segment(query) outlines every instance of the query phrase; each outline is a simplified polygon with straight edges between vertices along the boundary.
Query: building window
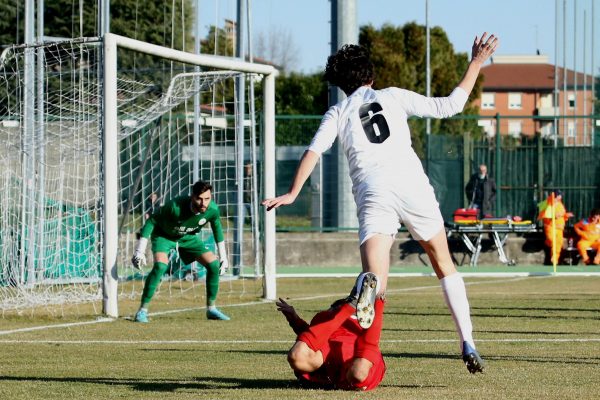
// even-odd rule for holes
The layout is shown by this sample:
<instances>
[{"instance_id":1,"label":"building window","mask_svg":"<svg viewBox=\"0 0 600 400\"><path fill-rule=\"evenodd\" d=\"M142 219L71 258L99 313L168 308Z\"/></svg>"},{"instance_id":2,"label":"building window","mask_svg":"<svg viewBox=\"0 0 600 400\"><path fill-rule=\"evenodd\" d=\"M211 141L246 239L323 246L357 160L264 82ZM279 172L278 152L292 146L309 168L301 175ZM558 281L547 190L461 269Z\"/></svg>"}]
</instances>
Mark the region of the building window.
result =
<instances>
[{"instance_id":1,"label":"building window","mask_svg":"<svg viewBox=\"0 0 600 400\"><path fill-rule=\"evenodd\" d=\"M567 125L567 134L569 138L575 138L575 128L574 123L573 121L569 121Z\"/></svg>"},{"instance_id":2,"label":"building window","mask_svg":"<svg viewBox=\"0 0 600 400\"><path fill-rule=\"evenodd\" d=\"M508 128L508 134L513 137L520 137L522 130L522 125L520 120L516 120L514 121L509 121Z\"/></svg>"},{"instance_id":3,"label":"building window","mask_svg":"<svg viewBox=\"0 0 600 400\"><path fill-rule=\"evenodd\" d=\"M508 108L511 109L521 109L522 107L522 97L521 93L509 93L508 96Z\"/></svg>"},{"instance_id":4,"label":"building window","mask_svg":"<svg viewBox=\"0 0 600 400\"><path fill-rule=\"evenodd\" d=\"M575 97L575 93L569 93L568 96L568 107L571 109L575 108L575 101L576 101Z\"/></svg>"},{"instance_id":5,"label":"building window","mask_svg":"<svg viewBox=\"0 0 600 400\"><path fill-rule=\"evenodd\" d=\"M482 93L482 99L481 104L482 104L481 108L484 109L494 109L495 107L495 94L493 93L484 93L486 92Z\"/></svg>"}]
</instances>

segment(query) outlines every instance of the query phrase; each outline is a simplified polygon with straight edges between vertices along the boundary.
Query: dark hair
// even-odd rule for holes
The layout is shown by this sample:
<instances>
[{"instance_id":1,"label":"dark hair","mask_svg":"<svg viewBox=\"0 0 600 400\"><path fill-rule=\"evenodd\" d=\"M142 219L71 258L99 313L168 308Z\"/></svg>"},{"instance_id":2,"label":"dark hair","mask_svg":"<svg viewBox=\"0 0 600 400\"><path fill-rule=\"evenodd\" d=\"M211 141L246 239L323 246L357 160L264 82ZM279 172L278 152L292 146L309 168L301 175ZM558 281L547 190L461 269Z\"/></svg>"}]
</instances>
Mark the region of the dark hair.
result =
<instances>
[{"instance_id":1,"label":"dark hair","mask_svg":"<svg viewBox=\"0 0 600 400\"><path fill-rule=\"evenodd\" d=\"M593 209L592 209L590 213L590 217L592 217L600 215L600 208L595 208Z\"/></svg>"},{"instance_id":2,"label":"dark hair","mask_svg":"<svg viewBox=\"0 0 600 400\"><path fill-rule=\"evenodd\" d=\"M374 78L373 65L370 59L369 53L366 48L358 45L346 44L334 54L328 57L325 69L324 79L332 85L337 86L349 95L362 86L366 84L370 84Z\"/></svg>"},{"instance_id":3,"label":"dark hair","mask_svg":"<svg viewBox=\"0 0 600 400\"><path fill-rule=\"evenodd\" d=\"M193 185L192 190L192 194L196 196L201 194L209 190L212 190L212 185L206 182L202 181L198 181Z\"/></svg>"},{"instance_id":4,"label":"dark hair","mask_svg":"<svg viewBox=\"0 0 600 400\"><path fill-rule=\"evenodd\" d=\"M561 190L559 189L555 189L551 192L554 193L555 196L562 196L563 194Z\"/></svg>"}]
</instances>

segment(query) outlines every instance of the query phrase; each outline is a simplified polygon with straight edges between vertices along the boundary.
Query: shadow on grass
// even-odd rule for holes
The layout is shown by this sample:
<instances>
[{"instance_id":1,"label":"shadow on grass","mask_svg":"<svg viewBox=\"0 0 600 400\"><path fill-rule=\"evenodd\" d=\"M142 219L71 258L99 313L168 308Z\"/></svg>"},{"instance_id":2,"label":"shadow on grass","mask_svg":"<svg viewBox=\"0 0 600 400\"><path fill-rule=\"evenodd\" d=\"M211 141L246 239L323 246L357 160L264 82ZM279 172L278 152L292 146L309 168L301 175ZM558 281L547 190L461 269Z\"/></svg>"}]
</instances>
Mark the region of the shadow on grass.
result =
<instances>
[{"instance_id":1,"label":"shadow on grass","mask_svg":"<svg viewBox=\"0 0 600 400\"><path fill-rule=\"evenodd\" d=\"M512 334L535 335L585 335L587 334L594 335L598 333L595 331L590 331L586 332L582 331L551 331L529 330L530 331L522 330L502 330L486 329L477 331L478 334ZM452 329L430 329L408 328L384 328L383 331L390 332L440 332L455 333L456 331Z\"/></svg>"},{"instance_id":2,"label":"shadow on grass","mask_svg":"<svg viewBox=\"0 0 600 400\"><path fill-rule=\"evenodd\" d=\"M123 378L97 378L75 377L33 377L11 376L0 376L0 382L5 381L36 382L52 382L72 384L77 383L94 384L112 386L118 385L130 387L134 390L149 392L174 392L180 390L199 390L248 389L277 389L300 388L297 380L259 379L229 378L227 377L197 377L187 381L183 380L170 380L166 379L160 380L153 379Z\"/></svg>"},{"instance_id":3,"label":"shadow on grass","mask_svg":"<svg viewBox=\"0 0 600 400\"><path fill-rule=\"evenodd\" d=\"M280 355L282 356L284 360L288 353L288 350L229 350L226 352L233 353L253 354L272 355ZM292 339L289 344L289 348L293 346L295 342Z\"/></svg>"},{"instance_id":4,"label":"shadow on grass","mask_svg":"<svg viewBox=\"0 0 600 400\"><path fill-rule=\"evenodd\" d=\"M579 312L593 312L595 313L599 310L596 308L580 308L558 307L548 307L544 306L532 307L510 306L510 307L495 306L493 307L471 307L472 310L488 310L492 309L497 310L504 310L527 311L556 311Z\"/></svg>"},{"instance_id":5,"label":"shadow on grass","mask_svg":"<svg viewBox=\"0 0 600 400\"><path fill-rule=\"evenodd\" d=\"M125 386L141 392L157 392L164 393L169 392L197 390L222 390L231 389L235 390L246 389L287 389L300 390L304 389L328 391L332 389L308 384L301 384L298 380L256 379L251 379L220 377L196 377L189 381L175 380L155 380L131 378L95 378L73 377L34 377L12 376L0 376L0 382L32 382L78 384L94 384L112 386ZM380 388L389 388L420 389L429 388L447 388L443 385L400 385L383 383Z\"/></svg>"},{"instance_id":6,"label":"shadow on grass","mask_svg":"<svg viewBox=\"0 0 600 400\"><path fill-rule=\"evenodd\" d=\"M531 356L519 356L499 355L493 356L482 354L484 361L506 361L515 362L538 363L560 364L591 365L600 365L600 358L596 357L553 357ZM460 356L456 355L439 353L390 353L384 352L384 358L428 359L448 359L460 361Z\"/></svg>"},{"instance_id":7,"label":"shadow on grass","mask_svg":"<svg viewBox=\"0 0 600 400\"><path fill-rule=\"evenodd\" d=\"M565 315L550 314L546 315L537 315L530 313L519 314L511 313L483 313L471 313L471 317L486 318L515 318L538 319L549 319L580 320L600 320L600 316L594 315L587 316ZM424 313L414 312L386 312L387 315L410 316L426 316L424 317L448 316L450 313L442 312L428 312ZM496 308L481 308L478 310L483 311L487 310L492 311L496 310ZM534 308L533 311L543 312L547 309L539 308ZM568 309L564 311L571 311Z\"/></svg>"},{"instance_id":8,"label":"shadow on grass","mask_svg":"<svg viewBox=\"0 0 600 400\"><path fill-rule=\"evenodd\" d=\"M584 357L586 358L578 357L552 357L530 356L487 356L483 353L483 358L487 361L502 361L519 362L538 363L561 364L588 365L600 365L600 358L596 357Z\"/></svg>"},{"instance_id":9,"label":"shadow on grass","mask_svg":"<svg viewBox=\"0 0 600 400\"><path fill-rule=\"evenodd\" d=\"M422 328L384 328L381 330L388 332L442 332L455 333L456 331L452 329L442 329Z\"/></svg>"},{"instance_id":10,"label":"shadow on grass","mask_svg":"<svg viewBox=\"0 0 600 400\"><path fill-rule=\"evenodd\" d=\"M419 359L447 359L460 360L459 355L455 355L440 353L408 353L410 352L392 353L384 352L383 354L384 358L396 358Z\"/></svg>"},{"instance_id":11,"label":"shadow on grass","mask_svg":"<svg viewBox=\"0 0 600 400\"><path fill-rule=\"evenodd\" d=\"M235 353L252 354L275 355L287 356L288 350L245 350L229 349L225 350L205 349L190 349L168 348L160 348L156 349L152 348L145 348L140 351L155 352L178 352L189 353L190 351L197 352L203 352L212 354L217 353ZM289 347L290 347L294 344L294 340L290 340Z\"/></svg>"}]
</instances>

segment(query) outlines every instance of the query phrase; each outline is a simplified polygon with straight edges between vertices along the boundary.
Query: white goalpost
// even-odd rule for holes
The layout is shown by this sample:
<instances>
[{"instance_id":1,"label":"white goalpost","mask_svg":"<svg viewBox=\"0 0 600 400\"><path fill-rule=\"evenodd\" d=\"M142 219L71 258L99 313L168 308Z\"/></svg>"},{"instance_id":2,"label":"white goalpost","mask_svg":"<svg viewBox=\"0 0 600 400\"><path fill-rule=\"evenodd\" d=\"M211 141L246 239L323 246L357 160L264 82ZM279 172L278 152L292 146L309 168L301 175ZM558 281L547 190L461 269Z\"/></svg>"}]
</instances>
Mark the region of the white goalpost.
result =
<instances>
[{"instance_id":1,"label":"white goalpost","mask_svg":"<svg viewBox=\"0 0 600 400\"><path fill-rule=\"evenodd\" d=\"M105 170L104 177L104 207L105 211L104 222L104 246L103 263L104 267L103 280L103 314L114 317L118 316L118 277L117 254L119 233L118 212L117 167L119 119L117 113L117 49L122 48L196 66L228 70L252 74L260 74L264 76L263 89L263 129L264 197L271 197L275 195L275 126L274 122L275 110L274 98L275 90L274 82L276 71L273 67L213 56L197 55L163 47L112 34L105 34L104 39L104 81L105 79L103 124L104 138L103 146ZM263 297L270 300L275 299L275 214L265 212L263 233L264 253L263 262L264 288Z\"/></svg>"},{"instance_id":2,"label":"white goalpost","mask_svg":"<svg viewBox=\"0 0 600 400\"><path fill-rule=\"evenodd\" d=\"M138 301L145 277L129 264L138 232L153 208L174 197L188 194L196 178L213 184L213 199L219 204L232 272L223 277L219 297L252 294L275 300L275 215L257 206L259 198L275 196L274 96L276 71L273 67L224 57L191 54L107 33L104 38L81 38L62 42L8 47L0 57L0 153L2 192L0 199L0 309L1 313L46 308L52 313L89 312L82 304L102 305L102 313L112 317L119 316L119 300ZM173 253L168 272L157 292L157 296L196 298L204 296L203 269L198 264L184 265ZM256 106L243 94L253 92L254 85L263 87ZM205 228L201 234L208 246L214 246L210 229ZM147 203L151 196L158 197L156 204Z\"/></svg>"}]
</instances>

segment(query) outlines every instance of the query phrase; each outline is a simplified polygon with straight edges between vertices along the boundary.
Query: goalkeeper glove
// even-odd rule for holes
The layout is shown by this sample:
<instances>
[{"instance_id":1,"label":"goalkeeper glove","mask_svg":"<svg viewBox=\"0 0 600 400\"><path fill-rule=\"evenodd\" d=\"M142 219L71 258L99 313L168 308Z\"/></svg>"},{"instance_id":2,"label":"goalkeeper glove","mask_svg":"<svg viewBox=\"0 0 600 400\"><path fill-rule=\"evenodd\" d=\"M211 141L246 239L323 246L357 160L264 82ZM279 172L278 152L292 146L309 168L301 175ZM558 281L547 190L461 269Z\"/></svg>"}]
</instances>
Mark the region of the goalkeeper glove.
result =
<instances>
[{"instance_id":1,"label":"goalkeeper glove","mask_svg":"<svg viewBox=\"0 0 600 400\"><path fill-rule=\"evenodd\" d=\"M131 261L134 268L141 270L143 266L147 265L146 259L145 252L148 240L147 238L141 237L138 242L136 247Z\"/></svg>"},{"instance_id":2,"label":"goalkeeper glove","mask_svg":"<svg viewBox=\"0 0 600 400\"><path fill-rule=\"evenodd\" d=\"M227 257L226 248L224 241L220 241L222 242L217 243L218 253L219 253L220 265L220 275L222 275L226 274L229 268L229 265Z\"/></svg>"}]
</instances>

